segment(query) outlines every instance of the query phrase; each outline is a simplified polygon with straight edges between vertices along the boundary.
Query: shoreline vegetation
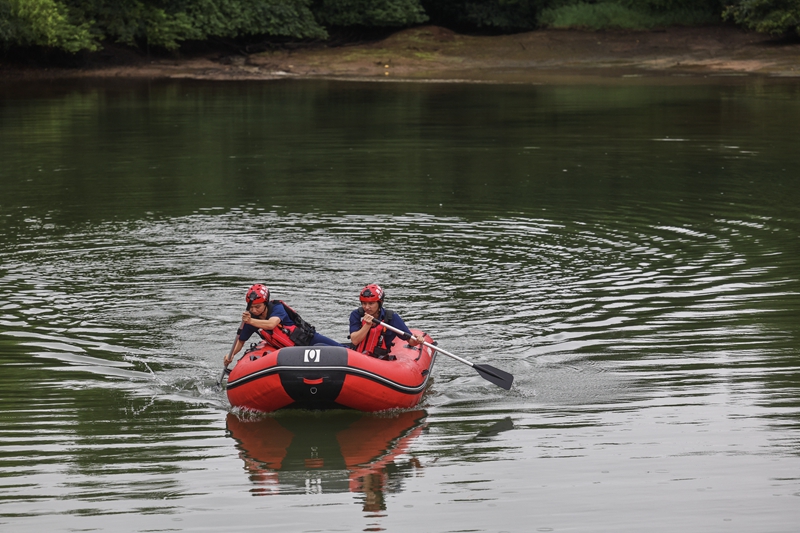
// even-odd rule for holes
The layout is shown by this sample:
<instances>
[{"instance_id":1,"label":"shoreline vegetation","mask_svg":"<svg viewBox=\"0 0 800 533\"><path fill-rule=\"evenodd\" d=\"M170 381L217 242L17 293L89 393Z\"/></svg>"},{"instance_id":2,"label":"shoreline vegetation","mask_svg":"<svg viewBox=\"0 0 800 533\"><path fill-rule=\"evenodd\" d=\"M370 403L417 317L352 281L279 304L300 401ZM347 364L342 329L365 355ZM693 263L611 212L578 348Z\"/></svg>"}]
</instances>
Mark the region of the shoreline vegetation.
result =
<instances>
[{"instance_id":1,"label":"shoreline vegetation","mask_svg":"<svg viewBox=\"0 0 800 533\"><path fill-rule=\"evenodd\" d=\"M793 0L199 0L191 3L169 0L0 0L0 81L106 78L131 79L263 80L294 78L342 79L372 81L447 81L533 83L628 79L708 78L754 76L787 79L800 79L800 2Z\"/></svg>"},{"instance_id":2,"label":"shoreline vegetation","mask_svg":"<svg viewBox=\"0 0 800 533\"><path fill-rule=\"evenodd\" d=\"M510 35L490 36L463 35L437 26L423 26L402 30L379 41L342 46L310 45L297 48L283 48L250 54L215 51L172 57L151 57L125 49L112 49L78 67L22 66L0 62L0 78L5 81L83 79L133 79L268 80L306 78L372 81L421 81L518 83L612 83L616 80L663 83L670 78L683 83L693 79L752 77L756 76L800 81L800 43L774 40L764 35L724 26L686 28L678 27L654 31L625 31L541 30Z\"/></svg>"}]
</instances>

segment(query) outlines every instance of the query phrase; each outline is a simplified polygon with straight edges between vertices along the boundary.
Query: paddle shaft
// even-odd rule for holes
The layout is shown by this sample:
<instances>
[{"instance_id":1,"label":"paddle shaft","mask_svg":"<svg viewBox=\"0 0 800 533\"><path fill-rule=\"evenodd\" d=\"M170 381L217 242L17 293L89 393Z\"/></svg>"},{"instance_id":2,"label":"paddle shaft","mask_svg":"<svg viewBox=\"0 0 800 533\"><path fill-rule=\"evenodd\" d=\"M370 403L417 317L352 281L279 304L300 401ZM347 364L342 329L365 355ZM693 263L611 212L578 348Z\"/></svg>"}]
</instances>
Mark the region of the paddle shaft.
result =
<instances>
[{"instance_id":1,"label":"paddle shaft","mask_svg":"<svg viewBox=\"0 0 800 533\"><path fill-rule=\"evenodd\" d=\"M231 356L233 355L233 352L239 339L239 333L244 325L244 321L242 321L238 329L237 328L237 333L228 355ZM220 387L223 380L227 372L227 365L224 365L222 373L218 381L217 382L217 386Z\"/></svg>"},{"instance_id":2,"label":"paddle shaft","mask_svg":"<svg viewBox=\"0 0 800 533\"><path fill-rule=\"evenodd\" d=\"M442 349L423 340L422 344L436 351L446 355L473 368L483 378L509 391L514 379L513 375L489 365L481 364L475 364L463 358ZM409 339L409 334L377 319L372 320L386 328L397 333L404 339Z\"/></svg>"},{"instance_id":3,"label":"paddle shaft","mask_svg":"<svg viewBox=\"0 0 800 533\"><path fill-rule=\"evenodd\" d=\"M475 366L472 362L444 350L436 346L425 341L423 341L422 344L459 361L470 366L474 368ZM392 331L399 334L403 339L408 339L409 335L405 332L388 324L377 319L373 319L374 321Z\"/></svg>"}]
</instances>

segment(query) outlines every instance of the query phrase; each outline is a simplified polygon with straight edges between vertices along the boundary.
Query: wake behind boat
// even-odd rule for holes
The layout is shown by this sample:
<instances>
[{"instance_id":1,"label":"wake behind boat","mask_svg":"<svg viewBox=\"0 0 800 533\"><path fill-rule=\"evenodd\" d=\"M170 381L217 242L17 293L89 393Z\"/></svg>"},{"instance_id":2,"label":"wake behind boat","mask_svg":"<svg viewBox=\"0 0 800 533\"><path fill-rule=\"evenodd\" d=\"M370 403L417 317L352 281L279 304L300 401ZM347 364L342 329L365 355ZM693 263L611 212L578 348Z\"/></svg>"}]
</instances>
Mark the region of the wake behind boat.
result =
<instances>
[{"instance_id":1,"label":"wake behind boat","mask_svg":"<svg viewBox=\"0 0 800 533\"><path fill-rule=\"evenodd\" d=\"M418 404L428 386L436 351L431 338L425 334L426 342L415 347L398 342L388 359L379 359L348 348L321 345L277 348L263 341L246 353L231 372L228 379L227 392L230 403L234 406L262 412L270 412L286 408L320 409L349 408L367 412L411 408ZM424 334L421 330L411 330L414 335Z\"/></svg>"}]
</instances>

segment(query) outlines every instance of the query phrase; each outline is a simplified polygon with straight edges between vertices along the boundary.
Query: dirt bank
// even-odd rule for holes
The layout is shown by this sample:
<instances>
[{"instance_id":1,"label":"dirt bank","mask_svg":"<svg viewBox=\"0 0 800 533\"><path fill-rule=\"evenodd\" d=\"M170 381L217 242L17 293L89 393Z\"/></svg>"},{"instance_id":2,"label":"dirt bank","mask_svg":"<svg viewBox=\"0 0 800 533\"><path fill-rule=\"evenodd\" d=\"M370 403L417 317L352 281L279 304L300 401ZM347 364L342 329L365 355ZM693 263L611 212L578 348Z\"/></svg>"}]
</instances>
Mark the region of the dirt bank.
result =
<instances>
[{"instance_id":1,"label":"dirt bank","mask_svg":"<svg viewBox=\"0 0 800 533\"><path fill-rule=\"evenodd\" d=\"M263 80L294 77L372 80L434 80L494 82L545 83L591 80L608 82L625 78L655 79L662 83L665 78L703 78L723 76L762 76L800 79L800 44L772 40L763 35L726 27L680 28L649 32L591 32L546 30L506 36L464 36L439 27L427 26L402 31L380 42L338 47L314 46L292 50L280 50L245 56L223 56L216 54L193 58L148 60L140 57L128 60L124 65L99 64L91 68L69 69L27 69L3 68L0 73L3 78L49 79L70 77L157 78L182 78L224 80Z\"/></svg>"}]
</instances>

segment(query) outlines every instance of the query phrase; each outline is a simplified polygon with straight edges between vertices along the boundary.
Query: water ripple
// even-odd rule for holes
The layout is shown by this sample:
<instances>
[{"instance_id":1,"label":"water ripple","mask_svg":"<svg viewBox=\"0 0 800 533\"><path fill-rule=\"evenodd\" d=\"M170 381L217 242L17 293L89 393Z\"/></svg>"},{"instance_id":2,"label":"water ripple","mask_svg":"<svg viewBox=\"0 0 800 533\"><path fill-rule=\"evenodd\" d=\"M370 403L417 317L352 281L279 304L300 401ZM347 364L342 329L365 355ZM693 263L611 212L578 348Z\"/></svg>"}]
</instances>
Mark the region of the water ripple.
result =
<instances>
[{"instance_id":1,"label":"water ripple","mask_svg":"<svg viewBox=\"0 0 800 533\"><path fill-rule=\"evenodd\" d=\"M362 216L318 213L295 214L245 206L239 209L201 211L187 217L114 223L64 233L58 240L21 240L13 250L4 253L5 272L0 291L10 295L2 316L7 334L70 369L97 367L105 377L134 376L110 369L123 367L141 375L159 375L159 382L183 388L200 367L209 380L228 346L245 287L255 281L267 281L276 297L287 299L324 333L344 341L347 314L357 303L355 296L362 285L376 280L387 289L387 305L396 308L410 324L431 332L444 347L480 362L489 360L518 374L518 388L530 386L536 379L536 366L582 362L600 368L648 367L647 358L680 353L684 366L709 357L698 347L727 346L725 361L740 360L742 352L775 344L774 318L797 309L796 280L785 275L798 261L753 239L728 231L735 226L751 232L781 232L770 220L745 221L720 218L702 225L560 223L544 218L509 217L474 220L419 214ZM441 385L452 381L465 395L486 394L485 384L464 366L441 360L436 369ZM770 261L753 264L753 246ZM688 359L684 351L699 352Z\"/></svg>"}]
</instances>

